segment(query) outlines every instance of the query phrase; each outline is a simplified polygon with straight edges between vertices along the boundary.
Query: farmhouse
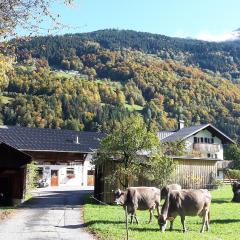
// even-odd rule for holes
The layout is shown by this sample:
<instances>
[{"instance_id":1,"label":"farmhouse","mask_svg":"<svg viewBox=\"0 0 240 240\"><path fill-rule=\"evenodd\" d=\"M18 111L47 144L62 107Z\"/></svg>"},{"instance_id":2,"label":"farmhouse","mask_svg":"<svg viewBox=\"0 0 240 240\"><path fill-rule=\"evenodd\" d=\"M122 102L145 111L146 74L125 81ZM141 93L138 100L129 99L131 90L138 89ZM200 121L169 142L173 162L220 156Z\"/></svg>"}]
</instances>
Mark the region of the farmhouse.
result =
<instances>
[{"instance_id":1,"label":"farmhouse","mask_svg":"<svg viewBox=\"0 0 240 240\"><path fill-rule=\"evenodd\" d=\"M0 142L7 144L20 151L32 157L33 160L37 162L39 169L39 178L46 179L47 183L51 186L94 186L94 167L90 163L94 149L98 148L100 139L104 136L104 134L95 132L82 132L67 130L31 128L12 126L0 126ZM2 185L2 181L0 177L0 185Z\"/></svg>"},{"instance_id":2,"label":"farmhouse","mask_svg":"<svg viewBox=\"0 0 240 240\"><path fill-rule=\"evenodd\" d=\"M234 141L214 126L210 124L206 124L188 127L184 127L184 122L180 120L176 131L164 131L158 132L158 136L162 144L165 144L173 142L184 142L185 148L185 154L182 156L171 156L176 162L176 170L173 181L179 184L184 188L210 188L216 179L223 179L222 167L224 162L224 145L234 143ZM113 186L109 186L109 184L104 181L104 176L110 173L116 163L113 162L96 170L95 192L95 196L109 203L112 199L111 192ZM133 185L139 186L140 185L147 185L151 184L140 178Z\"/></svg>"},{"instance_id":3,"label":"farmhouse","mask_svg":"<svg viewBox=\"0 0 240 240\"><path fill-rule=\"evenodd\" d=\"M26 187L26 165L31 162L31 157L28 155L16 149L11 146L4 143L0 143L0 205L15 205L23 200Z\"/></svg>"},{"instance_id":4,"label":"farmhouse","mask_svg":"<svg viewBox=\"0 0 240 240\"><path fill-rule=\"evenodd\" d=\"M224 147L225 145L234 143L234 141L214 126L210 124L206 124L188 127L184 127L184 122L180 120L177 131L167 131L159 132L158 135L162 143L180 142L184 142L185 146L185 152L184 156L172 156L177 162L176 176L175 177L177 182L185 188L207 188L213 183L214 179L223 179L223 174L221 166L223 166L224 160Z\"/></svg>"},{"instance_id":5,"label":"farmhouse","mask_svg":"<svg viewBox=\"0 0 240 240\"><path fill-rule=\"evenodd\" d=\"M4 154L11 151L16 154L10 157L15 165L23 155L27 160L30 155L33 160L37 162L39 169L39 178L45 179L50 186L93 186L95 177L95 195L99 198L109 201L110 197L109 193L113 188L103 180L108 171L112 172L113 163L110 163L97 169L91 164L93 154L99 146L100 140L106 135L98 132L81 132L69 130L31 128L12 126L0 126L0 145L9 147L2 147L1 158L2 164L8 161ZM210 124L199 125L197 126L185 127L183 121L179 121L179 128L175 131L166 131L158 132L158 137L163 144L174 142L184 142L186 147L186 154L183 156L170 156L176 161L177 165L174 182L181 184L185 188L201 188L210 187L214 180L222 177L222 170L219 165L223 166L224 160L223 153L224 145L234 143L232 139ZM5 185L6 180L5 176L0 175L0 186ZM147 185L150 184L140 178L136 185ZM16 169L20 168L19 172L23 171L25 164L28 160L20 166L16 165ZM9 174L13 170L5 169ZM19 188L24 189L24 182ZM15 177L8 175L9 179Z\"/></svg>"}]
</instances>

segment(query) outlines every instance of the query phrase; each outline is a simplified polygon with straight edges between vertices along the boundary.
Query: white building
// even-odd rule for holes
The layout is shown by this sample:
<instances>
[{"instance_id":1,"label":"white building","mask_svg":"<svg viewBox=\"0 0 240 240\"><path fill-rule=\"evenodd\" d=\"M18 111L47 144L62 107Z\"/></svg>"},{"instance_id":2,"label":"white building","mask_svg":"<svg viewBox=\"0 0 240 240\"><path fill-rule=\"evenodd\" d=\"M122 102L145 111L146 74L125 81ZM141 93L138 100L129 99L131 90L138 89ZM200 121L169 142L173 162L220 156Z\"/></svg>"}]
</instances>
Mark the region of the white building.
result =
<instances>
[{"instance_id":1,"label":"white building","mask_svg":"<svg viewBox=\"0 0 240 240\"><path fill-rule=\"evenodd\" d=\"M214 126L210 124L206 124L188 127L184 127L184 122L180 121L178 131L163 131L158 133L159 138L162 143L178 142L183 142L184 140L186 155L189 157L196 158L224 160L223 150L225 144L229 144L234 143L234 141Z\"/></svg>"},{"instance_id":2,"label":"white building","mask_svg":"<svg viewBox=\"0 0 240 240\"><path fill-rule=\"evenodd\" d=\"M3 142L13 147L30 155L38 164L39 178L45 179L49 186L94 186L94 167L91 163L91 161L94 150L98 148L100 139L104 137L106 134L95 132L82 132L66 130L34 128L30 128L11 126L0 126L0 142Z\"/></svg>"},{"instance_id":3,"label":"white building","mask_svg":"<svg viewBox=\"0 0 240 240\"><path fill-rule=\"evenodd\" d=\"M223 179L223 170L220 166L227 165L224 161L224 146L227 144L231 144L235 142L225 134L211 124L206 124L188 127L184 127L184 122L180 119L178 126L178 130L174 131L164 131L157 133L162 143L180 142L184 142L185 146L185 152L184 156L171 156L175 159L179 161L179 175L183 174L183 176L188 174L188 177L194 179L201 178L205 178L204 182L210 181L209 178ZM204 172L206 173L206 176L203 176Z\"/></svg>"}]
</instances>

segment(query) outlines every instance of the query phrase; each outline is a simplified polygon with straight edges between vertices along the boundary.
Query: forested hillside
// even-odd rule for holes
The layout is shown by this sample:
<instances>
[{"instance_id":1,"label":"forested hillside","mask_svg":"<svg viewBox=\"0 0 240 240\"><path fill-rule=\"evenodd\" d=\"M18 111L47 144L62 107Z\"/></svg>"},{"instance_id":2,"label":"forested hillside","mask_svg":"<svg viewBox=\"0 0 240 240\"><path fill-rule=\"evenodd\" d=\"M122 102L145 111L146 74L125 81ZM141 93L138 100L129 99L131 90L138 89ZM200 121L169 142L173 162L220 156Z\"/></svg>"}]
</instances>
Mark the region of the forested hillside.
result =
<instances>
[{"instance_id":1,"label":"forested hillside","mask_svg":"<svg viewBox=\"0 0 240 240\"><path fill-rule=\"evenodd\" d=\"M182 117L188 125L199 123L212 123L234 138L238 138L240 131L240 89L238 77L240 65L240 42L224 43L211 43L193 40L179 39L145 33L130 31L106 30L91 33L51 37L40 37L27 41L22 40L17 46L17 62L13 70L8 75L8 83L2 86L3 93L0 97L0 120L2 124L36 127L64 128L80 130L93 130L110 131L120 120L136 111L142 114L149 127L158 127L158 129L176 129L177 118Z\"/></svg>"},{"instance_id":2,"label":"forested hillside","mask_svg":"<svg viewBox=\"0 0 240 240\"><path fill-rule=\"evenodd\" d=\"M168 37L163 35L139 32L127 30L102 30L95 32L60 36L49 37L37 37L30 41L23 41L18 47L19 55L31 54L34 57L43 57L47 59L50 65L61 67L62 60L72 54L72 51L74 51L78 57L87 53L94 53L99 47L111 50L120 50L124 48L135 50L139 50L149 54L154 54L165 60L168 59L179 61L186 65L194 65L203 69L223 74L224 77L235 80L240 78L240 41L224 42L218 43L187 39L175 38Z\"/></svg>"}]
</instances>

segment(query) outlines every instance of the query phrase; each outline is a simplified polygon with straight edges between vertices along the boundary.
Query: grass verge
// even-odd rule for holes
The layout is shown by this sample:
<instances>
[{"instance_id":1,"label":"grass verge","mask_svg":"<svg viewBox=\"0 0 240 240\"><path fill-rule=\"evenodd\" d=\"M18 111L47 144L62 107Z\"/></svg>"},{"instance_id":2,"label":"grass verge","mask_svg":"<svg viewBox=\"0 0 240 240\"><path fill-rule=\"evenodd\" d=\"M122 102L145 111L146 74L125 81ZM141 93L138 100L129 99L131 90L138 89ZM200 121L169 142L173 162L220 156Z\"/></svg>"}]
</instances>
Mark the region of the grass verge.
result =
<instances>
[{"instance_id":1,"label":"grass verge","mask_svg":"<svg viewBox=\"0 0 240 240\"><path fill-rule=\"evenodd\" d=\"M198 217L186 217L186 221L188 232L183 234L181 231L182 227L178 216L174 223L174 230L171 232L167 231L164 233L160 233L156 218L151 225L147 223L149 216L148 211L138 211L137 213L140 221L139 225L134 224L129 226L129 235L131 240L139 239L140 240L160 240L158 239L167 240L200 240L204 239L213 240L236 240L240 238L240 203L231 203L232 194L230 186L225 186L217 190L212 191L212 198L210 232L206 232L202 234L199 233L201 226L201 219ZM97 234L100 239L115 240L125 239L125 223L124 221L125 217L123 208L119 206L109 206L99 205L88 199L87 203L84 207L84 217L86 225L89 229L91 231Z\"/></svg>"}]
</instances>

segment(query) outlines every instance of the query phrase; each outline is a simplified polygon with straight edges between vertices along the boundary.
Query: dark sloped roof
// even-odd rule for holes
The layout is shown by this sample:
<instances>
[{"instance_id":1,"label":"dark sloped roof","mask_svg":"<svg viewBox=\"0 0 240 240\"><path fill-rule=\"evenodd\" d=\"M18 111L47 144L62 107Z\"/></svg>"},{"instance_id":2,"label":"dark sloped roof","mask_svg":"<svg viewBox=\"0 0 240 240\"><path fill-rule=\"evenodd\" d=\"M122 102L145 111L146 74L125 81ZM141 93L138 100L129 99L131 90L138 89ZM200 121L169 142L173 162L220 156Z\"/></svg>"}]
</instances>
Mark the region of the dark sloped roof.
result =
<instances>
[{"instance_id":1,"label":"dark sloped roof","mask_svg":"<svg viewBox=\"0 0 240 240\"><path fill-rule=\"evenodd\" d=\"M30 163L32 158L27 154L24 153L9 145L4 143L0 143L0 157L1 155L0 162L0 168L4 167L5 168L13 168L20 167L26 164Z\"/></svg>"},{"instance_id":2,"label":"dark sloped roof","mask_svg":"<svg viewBox=\"0 0 240 240\"><path fill-rule=\"evenodd\" d=\"M0 141L10 145L15 148L19 150L40 151L48 151L71 152L80 152L85 153L92 152L93 149L98 149L100 140L106 135L98 132L91 132L66 130L52 129L35 128L31 128L11 126L4 126L0 128ZM76 141L78 136L78 144Z\"/></svg>"},{"instance_id":3,"label":"dark sloped roof","mask_svg":"<svg viewBox=\"0 0 240 240\"><path fill-rule=\"evenodd\" d=\"M213 134L221 139L222 139L223 143L234 143L234 141L226 135L212 125L210 124L202 124L204 125L199 125L195 126L187 127L181 129L161 140L162 143L173 142L178 141L182 141L191 136L197 133L202 130L206 129L213 133Z\"/></svg>"}]
</instances>

